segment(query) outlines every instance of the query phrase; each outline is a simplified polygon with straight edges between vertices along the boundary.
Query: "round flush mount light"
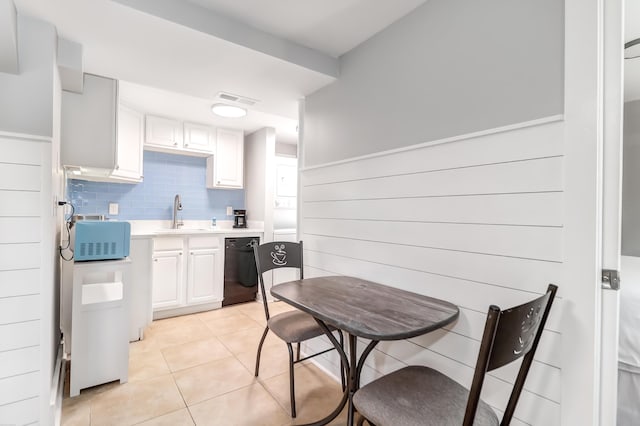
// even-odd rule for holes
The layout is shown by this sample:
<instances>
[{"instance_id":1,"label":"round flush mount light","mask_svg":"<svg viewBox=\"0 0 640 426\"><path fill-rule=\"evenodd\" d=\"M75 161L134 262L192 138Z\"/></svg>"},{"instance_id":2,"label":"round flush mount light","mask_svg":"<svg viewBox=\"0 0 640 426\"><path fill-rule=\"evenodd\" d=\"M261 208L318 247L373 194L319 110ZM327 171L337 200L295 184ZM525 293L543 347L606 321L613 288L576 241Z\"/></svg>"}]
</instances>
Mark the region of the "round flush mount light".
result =
<instances>
[{"instance_id":1,"label":"round flush mount light","mask_svg":"<svg viewBox=\"0 0 640 426\"><path fill-rule=\"evenodd\" d=\"M238 118L243 117L247 114L247 110L243 108L235 106L225 104L217 103L218 104L213 104L211 108L213 113L219 116L227 118Z\"/></svg>"}]
</instances>

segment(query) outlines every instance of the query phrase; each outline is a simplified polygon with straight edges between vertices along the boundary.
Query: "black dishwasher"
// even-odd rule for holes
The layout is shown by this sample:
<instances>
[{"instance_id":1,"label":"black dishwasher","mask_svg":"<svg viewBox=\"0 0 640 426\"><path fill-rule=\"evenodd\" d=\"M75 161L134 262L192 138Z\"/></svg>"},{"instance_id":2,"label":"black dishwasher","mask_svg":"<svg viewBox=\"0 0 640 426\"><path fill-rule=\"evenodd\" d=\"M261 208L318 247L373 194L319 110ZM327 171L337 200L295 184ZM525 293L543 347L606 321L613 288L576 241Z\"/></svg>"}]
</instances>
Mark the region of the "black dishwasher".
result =
<instances>
[{"instance_id":1,"label":"black dishwasher","mask_svg":"<svg viewBox=\"0 0 640 426\"><path fill-rule=\"evenodd\" d=\"M224 306L256 300L257 286L257 272L252 244L259 244L259 237L244 237L242 238L225 238L224 286L224 298L222 304Z\"/></svg>"}]
</instances>

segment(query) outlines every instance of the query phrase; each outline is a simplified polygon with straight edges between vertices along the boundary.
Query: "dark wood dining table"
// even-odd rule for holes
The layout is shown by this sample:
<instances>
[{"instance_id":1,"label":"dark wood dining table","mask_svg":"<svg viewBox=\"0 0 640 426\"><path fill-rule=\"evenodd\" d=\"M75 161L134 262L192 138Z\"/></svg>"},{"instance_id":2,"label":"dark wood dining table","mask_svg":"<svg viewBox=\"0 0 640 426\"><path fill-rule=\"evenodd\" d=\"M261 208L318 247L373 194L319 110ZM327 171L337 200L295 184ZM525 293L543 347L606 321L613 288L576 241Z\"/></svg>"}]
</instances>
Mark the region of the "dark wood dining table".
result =
<instances>
[{"instance_id":1,"label":"dark wood dining table","mask_svg":"<svg viewBox=\"0 0 640 426\"><path fill-rule=\"evenodd\" d=\"M367 357L377 344L381 341L405 339L421 335L440 328L456 320L459 314L458 307L446 301L357 278L348 276L325 276L292 281L276 285L271 288L271 295L314 317L338 352L347 378L345 391L337 408L325 418L310 424L316 426L327 424L337 417L348 403L347 425L353 425L354 419L353 395L360 387L360 375ZM348 355L331 332L329 326L346 332L348 337ZM357 337L371 339L358 359L357 354Z\"/></svg>"}]
</instances>

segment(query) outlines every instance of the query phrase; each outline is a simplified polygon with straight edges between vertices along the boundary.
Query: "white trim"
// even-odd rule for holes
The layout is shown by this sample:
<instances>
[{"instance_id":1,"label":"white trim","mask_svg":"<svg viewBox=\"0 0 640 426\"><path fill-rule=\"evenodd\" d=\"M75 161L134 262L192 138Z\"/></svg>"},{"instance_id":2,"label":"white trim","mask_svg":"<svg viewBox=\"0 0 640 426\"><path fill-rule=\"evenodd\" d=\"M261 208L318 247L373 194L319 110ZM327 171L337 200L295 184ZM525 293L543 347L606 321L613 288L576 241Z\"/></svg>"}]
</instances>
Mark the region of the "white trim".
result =
<instances>
[{"instance_id":1,"label":"white trim","mask_svg":"<svg viewBox=\"0 0 640 426\"><path fill-rule=\"evenodd\" d=\"M532 127L564 120L564 114L559 114L538 119L479 131L450 137L399 148L388 150L378 152L317 165L299 168L300 172L303 172L353 162L404 152L415 150L431 146L455 142L495 134L512 131L525 128Z\"/></svg>"},{"instance_id":2,"label":"white trim","mask_svg":"<svg viewBox=\"0 0 640 426\"><path fill-rule=\"evenodd\" d=\"M46 136L26 134L20 133L8 132L0 130L0 137L4 137L14 139L21 139L33 141L52 143L52 137Z\"/></svg>"},{"instance_id":3,"label":"white trim","mask_svg":"<svg viewBox=\"0 0 640 426\"><path fill-rule=\"evenodd\" d=\"M565 53L564 80L565 148L564 165L565 208L564 245L565 262L561 279L564 298L563 302L562 359L561 425L599 425L600 405L601 291L600 287L602 203L602 136L603 132L602 97L603 69L602 46L602 24L603 0L565 0Z\"/></svg>"}]
</instances>

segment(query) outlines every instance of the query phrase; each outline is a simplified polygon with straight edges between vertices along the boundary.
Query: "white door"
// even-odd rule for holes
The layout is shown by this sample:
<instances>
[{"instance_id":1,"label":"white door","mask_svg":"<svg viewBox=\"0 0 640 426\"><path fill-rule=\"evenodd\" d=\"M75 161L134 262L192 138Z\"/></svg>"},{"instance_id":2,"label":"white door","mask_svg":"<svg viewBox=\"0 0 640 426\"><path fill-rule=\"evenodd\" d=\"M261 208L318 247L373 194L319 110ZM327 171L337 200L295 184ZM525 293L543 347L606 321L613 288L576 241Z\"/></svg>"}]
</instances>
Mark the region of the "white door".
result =
<instances>
[{"instance_id":1,"label":"white door","mask_svg":"<svg viewBox=\"0 0 640 426\"><path fill-rule=\"evenodd\" d=\"M153 273L152 284L153 289L152 294L152 306L154 310L160 308L170 308L177 307L183 304L183 255L182 251L174 250L169 251L158 251L154 252L153 256L152 275Z\"/></svg>"},{"instance_id":2,"label":"white door","mask_svg":"<svg viewBox=\"0 0 640 426\"><path fill-rule=\"evenodd\" d=\"M143 123L143 114L120 105L118 109L117 142L116 146L117 156L117 162L113 175L134 179L141 179L142 175L143 159L143 136L144 132Z\"/></svg>"},{"instance_id":3,"label":"white door","mask_svg":"<svg viewBox=\"0 0 640 426\"><path fill-rule=\"evenodd\" d=\"M199 303L222 300L221 291L223 283L218 278L218 262L220 254L220 249L198 249L189 251L189 258L187 292L187 304Z\"/></svg>"},{"instance_id":4,"label":"white door","mask_svg":"<svg viewBox=\"0 0 640 426\"><path fill-rule=\"evenodd\" d=\"M601 325L600 414L600 425L615 425L617 408L617 383L619 319L619 282L615 273L620 270L621 242L622 157L623 89L623 53L624 47L623 24L623 0L612 0L604 2L603 17L603 67L603 131L602 240L602 270L616 271L610 276L603 274L608 279L603 279L601 299Z\"/></svg>"},{"instance_id":5,"label":"white door","mask_svg":"<svg viewBox=\"0 0 640 426\"><path fill-rule=\"evenodd\" d=\"M244 140L242 131L223 129L217 129L215 165L215 186L221 187L242 188L243 184L243 146Z\"/></svg>"},{"instance_id":6,"label":"white door","mask_svg":"<svg viewBox=\"0 0 640 426\"><path fill-rule=\"evenodd\" d=\"M184 123L184 143L183 145L185 149L214 154L214 149L215 136L211 127L204 125L189 123Z\"/></svg>"},{"instance_id":7,"label":"white door","mask_svg":"<svg viewBox=\"0 0 640 426\"><path fill-rule=\"evenodd\" d=\"M182 123L178 121L164 118L146 115L145 144L175 148L182 148L183 136L183 132Z\"/></svg>"}]
</instances>

